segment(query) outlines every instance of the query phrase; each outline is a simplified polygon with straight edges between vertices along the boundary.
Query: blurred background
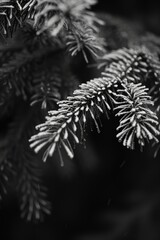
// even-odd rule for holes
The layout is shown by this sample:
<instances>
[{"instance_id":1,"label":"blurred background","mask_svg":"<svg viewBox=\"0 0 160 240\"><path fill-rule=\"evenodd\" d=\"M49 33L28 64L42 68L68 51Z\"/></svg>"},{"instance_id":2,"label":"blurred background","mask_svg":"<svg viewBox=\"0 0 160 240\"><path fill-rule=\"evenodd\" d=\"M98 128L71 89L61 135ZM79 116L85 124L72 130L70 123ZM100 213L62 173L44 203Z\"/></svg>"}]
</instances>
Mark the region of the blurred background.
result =
<instances>
[{"instance_id":1,"label":"blurred background","mask_svg":"<svg viewBox=\"0 0 160 240\"><path fill-rule=\"evenodd\" d=\"M131 1L123 0L118 1L114 0L110 1L98 0L99 3L96 8L100 9L101 11L105 11L112 14L121 16L140 21L144 23L148 30L150 30L156 32L157 34L160 33L159 22L160 24L160 5L159 1L153 0L154 1L136 0L129 0Z\"/></svg>"},{"instance_id":2,"label":"blurred background","mask_svg":"<svg viewBox=\"0 0 160 240\"><path fill-rule=\"evenodd\" d=\"M19 214L19 210L16 196L12 194L3 201L0 212L0 239L17 240L30 240L34 239L45 240L61 240L65 239L74 240L160 240L160 154L155 158L153 158L153 150L147 146L142 153L139 149L133 151L125 149L116 139L116 132L117 120L111 116L109 120L102 116L102 126L100 134L96 133L94 126L89 124L85 134L87 140L84 147L80 145L76 147L75 159L71 160L64 156L65 166L61 169L58 159L50 160L44 165L45 171L44 180L48 188L49 198L52 204L52 215L48 217L41 223L28 223L20 219ZM104 13L126 18L126 21L135 20L144 25L147 30L160 35L160 9L158 1L119 0L105 1L101 0L95 8L96 11L103 11Z\"/></svg>"}]
</instances>

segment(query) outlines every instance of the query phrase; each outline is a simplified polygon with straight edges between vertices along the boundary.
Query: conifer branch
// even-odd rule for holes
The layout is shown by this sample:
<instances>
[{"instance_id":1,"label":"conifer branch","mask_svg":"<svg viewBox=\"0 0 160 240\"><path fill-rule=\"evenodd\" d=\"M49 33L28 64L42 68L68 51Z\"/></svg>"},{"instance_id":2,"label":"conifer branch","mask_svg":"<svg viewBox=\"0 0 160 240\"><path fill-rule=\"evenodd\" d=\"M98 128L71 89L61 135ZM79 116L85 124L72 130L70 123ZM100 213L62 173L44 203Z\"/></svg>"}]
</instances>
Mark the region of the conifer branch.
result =
<instances>
[{"instance_id":1,"label":"conifer branch","mask_svg":"<svg viewBox=\"0 0 160 240\"><path fill-rule=\"evenodd\" d=\"M0 34L3 35L11 35L12 37L13 32L16 31L17 27L22 25L26 18L32 18L34 14L33 13L33 7L36 2L36 0L2 0L0 4Z\"/></svg>"},{"instance_id":2,"label":"conifer branch","mask_svg":"<svg viewBox=\"0 0 160 240\"><path fill-rule=\"evenodd\" d=\"M66 44L68 49L72 56L76 55L78 52L82 51L84 57L87 63L88 61L86 52L86 48L93 56L96 56L101 53L101 54L105 52L104 45L104 40L100 39L97 33L98 29L95 23L102 24L104 22L97 18L95 14L89 10L93 4L97 2L94 0L81 0L77 1L73 0L69 1L61 0L57 0L59 1L54 0L50 1L50 0L45 1L39 0L36 6L35 22L35 26L38 30L37 29L37 34L41 34L42 32L49 31L52 36L55 37L62 35L62 39L65 39Z\"/></svg>"},{"instance_id":3,"label":"conifer branch","mask_svg":"<svg viewBox=\"0 0 160 240\"><path fill-rule=\"evenodd\" d=\"M69 28L72 21L74 21L78 20L85 23L85 22L89 25L87 26L93 27L94 22L102 22L96 18L94 13L90 11L88 11L91 7L93 5L97 3L97 1L95 0L79 0L77 1L73 0L69 1L61 0L38 0L37 3L36 8L35 21L35 25L39 30L38 29L38 34L42 33L43 31L50 30L52 36L56 36L64 27Z\"/></svg>"},{"instance_id":4,"label":"conifer branch","mask_svg":"<svg viewBox=\"0 0 160 240\"><path fill-rule=\"evenodd\" d=\"M74 56L78 54L76 53L82 52L83 55L86 62L88 63L88 60L86 51L88 51L92 56L98 58L101 54L102 56L105 52L106 51L104 47L105 45L104 39L98 37L94 30L92 28L81 22L74 22L76 23L72 24L72 28L69 31L66 37L67 38L66 43L68 50L71 54L71 56Z\"/></svg>"},{"instance_id":5,"label":"conifer branch","mask_svg":"<svg viewBox=\"0 0 160 240\"><path fill-rule=\"evenodd\" d=\"M147 93L148 89L140 83L136 84L132 83L123 84L122 85L123 89L117 89L118 94L116 95L117 99L115 104L119 106L113 108L119 112L115 115L120 117L120 123L117 129L120 132L116 135L119 141L123 141L123 145L134 150L135 146L135 138L137 138L139 144L142 148L145 144L145 140L149 141L153 140L158 143L157 137L160 133L157 128L158 124L158 118L155 113L150 109L154 104L150 97Z\"/></svg>"},{"instance_id":6,"label":"conifer branch","mask_svg":"<svg viewBox=\"0 0 160 240\"><path fill-rule=\"evenodd\" d=\"M15 92L17 96L22 95L25 100L26 97L25 88L29 81L24 81L23 76L26 77L26 75L24 74L28 69L30 65L34 58L34 55L28 53L27 51L23 50L23 51L19 53L7 62L6 62L1 66L0 71L1 84L5 84L6 85L11 89L15 89Z\"/></svg>"},{"instance_id":7,"label":"conifer branch","mask_svg":"<svg viewBox=\"0 0 160 240\"><path fill-rule=\"evenodd\" d=\"M6 181L10 180L9 175L14 170L14 179L16 183L15 190L19 192L20 204L21 216L25 218L29 221L33 219L36 220L42 220L44 214L50 214L50 204L46 198L46 188L43 186L40 178L42 174L40 174L41 165L35 156L34 152L32 152L28 145L28 136L33 127L33 123L35 120L35 113L34 109L29 110L29 112L25 109L22 110L26 113L22 114L21 106L17 111L16 116L9 129L5 139L1 144L4 143L0 149L1 153L0 171L2 175L0 177L0 184L5 191L6 187Z\"/></svg>"},{"instance_id":8,"label":"conifer branch","mask_svg":"<svg viewBox=\"0 0 160 240\"><path fill-rule=\"evenodd\" d=\"M154 54L153 56L152 54L145 49L145 55L146 61L148 65L148 75L146 79L146 84L149 88L149 93L152 97L152 99L154 102L156 109L156 111L159 115L160 107L160 98L159 94L160 88L160 62L158 56Z\"/></svg>"},{"instance_id":9,"label":"conifer branch","mask_svg":"<svg viewBox=\"0 0 160 240\"><path fill-rule=\"evenodd\" d=\"M31 106L36 105L34 104L40 103L41 107L41 109L50 109L54 108L55 104L61 99L60 91L62 79L61 78L60 69L57 67L53 66L51 70L47 65L43 66L41 71L36 71L33 81L33 88L32 92L33 92L31 99Z\"/></svg>"},{"instance_id":10,"label":"conifer branch","mask_svg":"<svg viewBox=\"0 0 160 240\"><path fill-rule=\"evenodd\" d=\"M69 134L76 143L80 143L81 139L77 137L77 129L80 128L81 132L81 138L83 138L83 132L85 127L86 121L86 117L89 115L94 122L98 132L100 131L98 123L95 116L101 113L105 113L108 117L108 112L111 108L112 99L110 96L110 92L112 87L117 86L115 79L98 78L90 81L85 84L81 84L79 89L74 92L72 97L68 97L67 100L61 101L58 104L60 108L56 111L50 111L49 113L50 115L45 123L36 127L39 129L39 133L31 138L31 147L34 147L35 152L39 152L44 146L48 146L43 156L43 159L45 162L48 156L52 156L56 148L60 149L62 146L65 150L71 159L74 155L69 139Z\"/></svg>"},{"instance_id":11,"label":"conifer branch","mask_svg":"<svg viewBox=\"0 0 160 240\"><path fill-rule=\"evenodd\" d=\"M15 175L15 171L13 165L11 161L8 157L7 147L10 147L6 145L8 143L5 141L1 140L0 153L1 153L0 156L0 200L2 200L5 193L6 195L8 191L7 190L10 180Z\"/></svg>"},{"instance_id":12,"label":"conifer branch","mask_svg":"<svg viewBox=\"0 0 160 240\"><path fill-rule=\"evenodd\" d=\"M47 189L42 185L40 170L40 164L33 153L28 148L24 150L23 148L20 149L24 151L21 155L20 153L21 158L19 162L19 172L17 190L19 195L20 201L20 203L21 217L26 219L28 221L34 220L36 221L43 220L44 214L50 215L51 211L51 207L50 202L46 200L47 198Z\"/></svg>"},{"instance_id":13,"label":"conifer branch","mask_svg":"<svg viewBox=\"0 0 160 240\"><path fill-rule=\"evenodd\" d=\"M113 73L117 78L121 79L121 83L122 82L127 79L128 82L132 82L136 83L143 82L146 77L146 76L148 69L148 64L145 57L143 52L142 49L128 49L124 48L124 49L117 50L105 55L101 60L100 58L100 63L98 67L104 67L105 76L107 74L111 74Z\"/></svg>"},{"instance_id":14,"label":"conifer branch","mask_svg":"<svg viewBox=\"0 0 160 240\"><path fill-rule=\"evenodd\" d=\"M123 50L119 50L112 53L103 57L103 60L107 60L110 65L109 69L119 78L120 82L120 89L117 90L117 93L113 93L115 100L116 105L119 105L115 109L120 111L115 115L121 116L120 123L117 129L122 131L117 134L119 141L123 141L123 145L129 148L134 149L135 145L135 138L137 138L140 146L143 147L145 144L145 137L148 141L154 139L155 142L158 142L157 136L159 135L158 124L158 119L155 113L151 109L154 104L147 92L150 90L141 84L145 83L150 67L145 54L143 50L129 50L125 49ZM108 69L106 69L105 76L107 76ZM120 103L116 98L121 99Z\"/></svg>"},{"instance_id":15,"label":"conifer branch","mask_svg":"<svg viewBox=\"0 0 160 240\"><path fill-rule=\"evenodd\" d=\"M29 145L35 149L35 152L39 152L42 148L46 148L45 152L43 156L43 160L46 161L47 157L52 155L57 148L60 153L60 149L62 146L70 157L73 158L74 154L70 142L69 134L77 144L81 141L77 136L77 130L78 122L81 126L86 124L86 116L90 115L94 121L98 132L100 132L98 123L96 119L99 115L99 113L106 113L108 116L108 110L111 110L111 106L116 104L120 105L115 109L120 109L120 113L117 114L122 116L118 130L122 129L120 133L116 136L121 140L124 138L123 144L133 149L135 142L135 137L137 137L140 145L144 145L145 139L158 141L156 137L160 132L157 130L158 120L155 113L149 108L154 105L147 93L147 89L140 84L146 76L148 65L142 51L130 49L122 49L124 50L119 50L108 59L114 58L114 62L112 62L104 68L103 77L101 78L91 80L85 84L81 84L79 89L74 92L72 97L68 97L66 101L60 101L58 104L60 108L56 111L50 111L45 123L37 126L39 133L35 135L30 139L31 145ZM124 107L126 107L126 111L122 112ZM121 98L120 103L116 100ZM126 121L124 125L122 120ZM121 90L116 90L120 88Z\"/></svg>"},{"instance_id":16,"label":"conifer branch","mask_svg":"<svg viewBox=\"0 0 160 240\"><path fill-rule=\"evenodd\" d=\"M14 89L15 93L17 96L22 95L25 100L27 96L26 91L31 92L32 90L32 86L31 86L34 75L34 69L36 65L36 62L43 58L52 51L50 47L49 48L41 49L42 50L39 49L33 52L29 52L26 48L16 54L7 62L3 63L3 64L0 68L0 78L1 84L7 85L9 89Z\"/></svg>"},{"instance_id":17,"label":"conifer branch","mask_svg":"<svg viewBox=\"0 0 160 240\"><path fill-rule=\"evenodd\" d=\"M104 18L108 24L103 34L99 32L99 26L105 24L91 10L93 5L98 2L94 0L2 0L0 4L0 33L3 37L12 36L16 30L15 38L9 40L7 45L0 45L0 103L1 117L7 117L7 111L11 116L13 107L15 105L15 118L8 121L13 121L12 128L5 132L5 138L0 141L0 199L6 191L11 175L15 174L12 169L16 168L17 188L20 199L21 216L29 220L40 220L44 214L50 214L50 204L46 198L46 188L41 185L40 173L41 163L28 145L28 139L34 132L33 128L36 124L38 132L30 138L30 147L34 149L36 153L44 149L43 162L57 151L60 156L61 166L63 166L62 152L65 151L70 158L74 157L73 146L83 142L85 128L89 120L93 122L98 132L100 132L100 115L104 114L109 118L110 111L114 112L115 116L119 118L119 124L117 128L117 138L125 147L133 149L139 144L141 149L150 141L158 146L155 155L160 147L158 140L160 133L160 127L158 119L160 110L160 64L159 59L160 49L159 38L149 34L144 37L138 35L138 33L122 26L122 22L112 20L112 16ZM78 78L72 70L77 63L78 58L73 62L70 58L77 55L81 52L87 64L91 56L98 59L98 67L102 74L98 76L96 72L92 79L78 86ZM44 123L39 124L43 114L50 110ZM107 45L99 35L106 35ZM71 57L67 55L65 49L70 53ZM15 30L22 25L23 29ZM109 52L106 55L106 47ZM18 97L23 95L23 99ZM108 30L112 33L107 34Z\"/></svg>"}]
</instances>

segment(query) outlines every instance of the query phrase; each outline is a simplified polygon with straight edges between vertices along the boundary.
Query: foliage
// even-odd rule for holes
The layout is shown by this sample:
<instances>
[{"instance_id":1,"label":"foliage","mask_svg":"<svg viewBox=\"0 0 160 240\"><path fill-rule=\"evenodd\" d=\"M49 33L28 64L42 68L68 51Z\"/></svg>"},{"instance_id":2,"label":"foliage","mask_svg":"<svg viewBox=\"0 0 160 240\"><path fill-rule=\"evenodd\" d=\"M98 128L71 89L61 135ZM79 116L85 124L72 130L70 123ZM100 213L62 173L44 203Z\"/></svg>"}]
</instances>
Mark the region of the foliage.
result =
<instances>
[{"instance_id":1,"label":"foliage","mask_svg":"<svg viewBox=\"0 0 160 240\"><path fill-rule=\"evenodd\" d=\"M0 101L1 115L0 120L4 129L1 134L0 155L0 182L1 192L7 193L7 185L13 177L16 183L16 188L20 201L21 216L30 221L31 219L38 220L42 219L44 214L50 214L50 204L46 198L46 188L41 185L39 169L43 169L43 165L39 159L42 151L44 162L48 157L52 157L55 151L59 153L61 166L64 166L63 155L65 151L70 158L74 157L73 147L77 144L83 142L86 125L92 120L99 133L101 129L100 120L102 113L109 118L111 113L115 114L119 121L117 128L117 135L118 141L128 148L134 149L138 144L142 150L150 141L155 148L155 155L158 154L159 145L159 121L160 99L159 95L160 83L160 70L159 55L160 51L159 38L142 30L131 29L128 25L125 36L123 26L121 21L92 12L92 6L96 4L96 0L29 0L23 1L19 0L3 0L0 4L0 32L2 37L0 47L1 60L0 65ZM79 78L74 68L86 65L90 62L95 75L91 80ZM35 150L30 149L28 145Z\"/></svg>"}]
</instances>

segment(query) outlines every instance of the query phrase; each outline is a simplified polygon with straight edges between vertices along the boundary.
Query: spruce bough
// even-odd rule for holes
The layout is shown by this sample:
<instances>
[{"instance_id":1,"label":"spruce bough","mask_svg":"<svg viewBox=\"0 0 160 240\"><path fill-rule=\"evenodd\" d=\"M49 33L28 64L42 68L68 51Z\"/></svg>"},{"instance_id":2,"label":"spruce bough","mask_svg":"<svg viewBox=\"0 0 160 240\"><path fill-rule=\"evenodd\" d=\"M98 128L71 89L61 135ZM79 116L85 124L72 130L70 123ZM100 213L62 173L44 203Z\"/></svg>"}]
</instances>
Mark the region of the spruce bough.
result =
<instances>
[{"instance_id":1,"label":"spruce bough","mask_svg":"<svg viewBox=\"0 0 160 240\"><path fill-rule=\"evenodd\" d=\"M104 114L108 119L112 111L119 120L116 137L126 148L133 149L139 145L142 150L147 143L154 147L156 157L160 146L159 141L159 121L160 99L159 95L160 83L160 66L159 57L160 51L159 38L153 34L142 31L141 35L134 27L132 33L126 28L127 38L123 38L121 22L116 22L112 16L94 13L91 7L98 2L94 0L24 0L2 0L0 4L0 55L1 59L0 68L0 83L1 87L0 94L1 122L7 120L7 128L1 140L0 151L0 198L7 192L7 186L12 178L16 178L16 190L20 199L21 216L29 220L41 220L45 214L51 214L51 207L47 197L46 189L43 185L41 179L43 164L38 159L38 153L42 154L43 162L49 157L53 158L55 151L59 154L61 167L65 164L63 160L63 149L70 158L74 158L74 151L73 146L83 142L83 134L88 122L92 120L98 132L104 129L99 125L99 118ZM82 57L86 65L94 62L93 66L100 74L94 78L85 82L73 73L72 67L74 58ZM108 38L107 25L111 29L116 27L119 40L112 38L112 30ZM24 113L24 107L28 110Z\"/></svg>"}]
</instances>

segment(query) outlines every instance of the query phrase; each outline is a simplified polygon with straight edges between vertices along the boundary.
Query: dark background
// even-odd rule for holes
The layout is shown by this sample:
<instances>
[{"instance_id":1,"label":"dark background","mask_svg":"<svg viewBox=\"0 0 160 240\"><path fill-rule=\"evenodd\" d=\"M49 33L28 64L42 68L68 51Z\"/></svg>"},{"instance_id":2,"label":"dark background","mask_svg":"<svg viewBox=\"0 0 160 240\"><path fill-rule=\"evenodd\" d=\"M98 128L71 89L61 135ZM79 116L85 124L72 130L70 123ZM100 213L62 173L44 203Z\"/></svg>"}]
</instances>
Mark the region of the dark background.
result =
<instances>
[{"instance_id":1,"label":"dark background","mask_svg":"<svg viewBox=\"0 0 160 240\"><path fill-rule=\"evenodd\" d=\"M100 0L98 5L95 7L98 9L112 14L117 15L131 19L138 20L146 25L147 29L155 32L160 33L159 27L160 19L160 2L155 0L151 1L139 0L129 0L131 1L123 0L118 1L114 0L109 1L101 0Z\"/></svg>"},{"instance_id":2,"label":"dark background","mask_svg":"<svg viewBox=\"0 0 160 240\"><path fill-rule=\"evenodd\" d=\"M116 130L117 122L112 116L109 121L102 117L102 130L100 134L95 131L90 131L90 125L86 134L86 149L79 145L76 149L75 159L71 160L64 157L65 163L64 169L60 167L58 159L50 160L44 166L46 170L45 178L45 182L49 190L49 198L52 203L52 215L46 218L44 222L39 224L27 223L19 218L19 211L16 197L12 194L3 201L0 213L0 239L19 240L30 240L34 239L59 240L63 239L76 240L119 240L123 239L130 240L160 240L160 155L153 159L153 150L147 146L142 153L139 149L134 151L126 150L116 139ZM155 1L124 0L118 1L113 0L111 1L100 1L95 10L101 11L130 19L136 19L145 25L147 29L158 34L160 33L160 9L159 4Z\"/></svg>"}]
</instances>

